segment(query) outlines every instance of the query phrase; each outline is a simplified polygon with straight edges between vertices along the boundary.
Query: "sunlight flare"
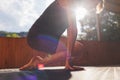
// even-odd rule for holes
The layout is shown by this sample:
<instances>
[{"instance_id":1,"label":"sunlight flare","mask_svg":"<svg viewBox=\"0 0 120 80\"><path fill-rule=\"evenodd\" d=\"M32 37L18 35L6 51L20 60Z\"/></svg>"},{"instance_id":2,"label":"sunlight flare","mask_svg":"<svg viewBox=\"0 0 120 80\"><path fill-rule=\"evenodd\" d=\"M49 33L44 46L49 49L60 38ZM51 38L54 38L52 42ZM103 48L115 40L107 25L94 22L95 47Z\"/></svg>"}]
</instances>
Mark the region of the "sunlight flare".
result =
<instances>
[{"instance_id":1,"label":"sunlight flare","mask_svg":"<svg viewBox=\"0 0 120 80\"><path fill-rule=\"evenodd\" d=\"M75 13L77 20L82 20L87 14L87 10L85 8L81 7L78 7L75 9Z\"/></svg>"}]
</instances>

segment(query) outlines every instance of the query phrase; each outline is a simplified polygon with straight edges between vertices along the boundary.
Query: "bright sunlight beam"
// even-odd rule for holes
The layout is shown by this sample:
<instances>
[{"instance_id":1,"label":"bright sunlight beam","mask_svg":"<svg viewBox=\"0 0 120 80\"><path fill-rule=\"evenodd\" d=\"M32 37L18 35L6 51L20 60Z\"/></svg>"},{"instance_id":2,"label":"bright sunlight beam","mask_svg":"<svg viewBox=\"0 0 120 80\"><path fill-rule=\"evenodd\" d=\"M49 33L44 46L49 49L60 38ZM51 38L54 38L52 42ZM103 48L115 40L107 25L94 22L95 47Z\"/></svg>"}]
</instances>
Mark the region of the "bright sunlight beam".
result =
<instances>
[{"instance_id":1,"label":"bright sunlight beam","mask_svg":"<svg viewBox=\"0 0 120 80\"><path fill-rule=\"evenodd\" d=\"M87 10L85 8L81 7L77 7L76 9L75 7L74 13L75 11L76 21L76 22L78 30L78 34L81 34L81 29L80 31L81 25L79 21L80 20L82 20L87 14ZM63 34L65 37L67 35L67 31L66 30Z\"/></svg>"},{"instance_id":2,"label":"bright sunlight beam","mask_svg":"<svg viewBox=\"0 0 120 80\"><path fill-rule=\"evenodd\" d=\"M77 7L75 10L75 12L77 20L82 20L87 14L87 10L85 8L81 7Z\"/></svg>"},{"instance_id":3,"label":"bright sunlight beam","mask_svg":"<svg viewBox=\"0 0 120 80\"><path fill-rule=\"evenodd\" d=\"M81 34L81 25L80 21L82 21L82 20L87 14L87 10L85 8L81 7L76 7L78 8L75 8L76 22L78 30L78 34Z\"/></svg>"}]
</instances>

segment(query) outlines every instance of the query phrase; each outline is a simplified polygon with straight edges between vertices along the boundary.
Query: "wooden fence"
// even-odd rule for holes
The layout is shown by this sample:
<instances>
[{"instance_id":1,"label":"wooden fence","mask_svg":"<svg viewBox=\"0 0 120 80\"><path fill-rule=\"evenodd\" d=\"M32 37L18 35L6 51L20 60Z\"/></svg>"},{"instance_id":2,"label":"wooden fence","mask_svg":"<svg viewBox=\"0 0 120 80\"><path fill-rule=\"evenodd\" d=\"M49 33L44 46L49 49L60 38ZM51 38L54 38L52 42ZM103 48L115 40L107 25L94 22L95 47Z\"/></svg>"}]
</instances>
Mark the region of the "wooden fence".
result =
<instances>
[{"instance_id":1,"label":"wooden fence","mask_svg":"<svg viewBox=\"0 0 120 80\"><path fill-rule=\"evenodd\" d=\"M120 63L120 42L106 42L90 41L78 41L80 42L84 45L80 46L82 45L76 45L73 52L72 56L74 57L73 62L74 60L74 64L79 65L93 65L91 66L98 65L119 65ZM44 54L39 54L40 53L34 50L29 47L26 41L26 38L5 38L1 37L0 40L0 68L17 68L27 63L33 55L34 54L36 53L43 57L46 55ZM64 63L60 63L57 65L64 65ZM65 39L62 40L65 41Z\"/></svg>"}]
</instances>

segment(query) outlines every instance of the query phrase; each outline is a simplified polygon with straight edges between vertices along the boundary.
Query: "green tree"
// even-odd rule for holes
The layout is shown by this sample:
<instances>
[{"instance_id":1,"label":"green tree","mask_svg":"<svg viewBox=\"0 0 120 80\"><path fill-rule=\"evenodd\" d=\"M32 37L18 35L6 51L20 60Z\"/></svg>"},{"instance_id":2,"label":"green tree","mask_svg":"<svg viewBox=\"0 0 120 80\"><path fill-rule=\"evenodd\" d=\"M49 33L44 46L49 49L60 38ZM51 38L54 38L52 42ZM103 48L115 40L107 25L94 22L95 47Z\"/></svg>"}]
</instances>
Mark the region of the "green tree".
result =
<instances>
[{"instance_id":1,"label":"green tree","mask_svg":"<svg viewBox=\"0 0 120 80\"><path fill-rule=\"evenodd\" d=\"M106 41L120 41L120 15L112 12L106 11L104 11L101 15L101 20L102 18L101 22L101 26L102 28L101 27L102 31L102 39Z\"/></svg>"},{"instance_id":2,"label":"green tree","mask_svg":"<svg viewBox=\"0 0 120 80\"><path fill-rule=\"evenodd\" d=\"M16 38L20 38L20 36L18 34L14 33L13 34L12 32L11 37Z\"/></svg>"},{"instance_id":3,"label":"green tree","mask_svg":"<svg viewBox=\"0 0 120 80\"><path fill-rule=\"evenodd\" d=\"M10 34L6 34L6 37L11 37L11 35Z\"/></svg>"},{"instance_id":4,"label":"green tree","mask_svg":"<svg viewBox=\"0 0 120 80\"><path fill-rule=\"evenodd\" d=\"M119 14L105 10L100 14L101 22L100 20L101 28L100 26L101 30L102 36L102 41L120 41L120 14ZM88 15L81 21L80 22L82 25L82 32L86 34L84 35L85 34L81 34L79 37L79 39L84 40L97 40L97 33L95 25L96 27L96 20L95 11L91 12L93 13L89 13L89 15Z\"/></svg>"}]
</instances>

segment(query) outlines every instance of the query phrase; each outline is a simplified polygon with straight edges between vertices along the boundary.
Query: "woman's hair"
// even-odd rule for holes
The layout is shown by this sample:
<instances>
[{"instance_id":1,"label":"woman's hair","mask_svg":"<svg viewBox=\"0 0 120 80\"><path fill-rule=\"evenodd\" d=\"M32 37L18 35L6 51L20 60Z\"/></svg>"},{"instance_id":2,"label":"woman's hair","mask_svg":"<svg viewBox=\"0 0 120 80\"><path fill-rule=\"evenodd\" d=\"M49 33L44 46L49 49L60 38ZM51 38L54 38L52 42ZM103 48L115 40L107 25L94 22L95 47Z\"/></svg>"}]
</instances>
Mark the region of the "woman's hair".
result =
<instances>
[{"instance_id":1,"label":"woman's hair","mask_svg":"<svg viewBox=\"0 0 120 80\"><path fill-rule=\"evenodd\" d=\"M96 7L96 13L98 14L103 11L104 7L104 5L105 1L103 0L101 0L99 4L98 2L98 5Z\"/></svg>"}]
</instances>

